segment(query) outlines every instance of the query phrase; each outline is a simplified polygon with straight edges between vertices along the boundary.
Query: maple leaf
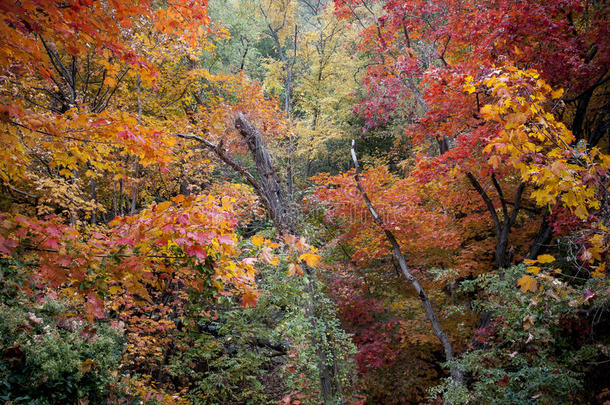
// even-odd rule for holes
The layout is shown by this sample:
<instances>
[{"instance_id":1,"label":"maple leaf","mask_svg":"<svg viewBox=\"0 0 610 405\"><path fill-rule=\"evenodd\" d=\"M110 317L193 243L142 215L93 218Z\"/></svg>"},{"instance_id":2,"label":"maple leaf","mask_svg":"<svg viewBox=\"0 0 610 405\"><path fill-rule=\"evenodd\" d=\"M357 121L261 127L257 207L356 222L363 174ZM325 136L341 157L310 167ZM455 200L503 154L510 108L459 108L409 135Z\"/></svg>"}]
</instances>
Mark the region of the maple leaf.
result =
<instances>
[{"instance_id":1,"label":"maple leaf","mask_svg":"<svg viewBox=\"0 0 610 405\"><path fill-rule=\"evenodd\" d=\"M117 286L110 286L108 290L109 294L113 295L121 291L122 290L121 287Z\"/></svg>"},{"instance_id":2,"label":"maple leaf","mask_svg":"<svg viewBox=\"0 0 610 405\"><path fill-rule=\"evenodd\" d=\"M255 292L247 291L241 298L241 302L243 307L249 307L256 306L258 300L258 296Z\"/></svg>"},{"instance_id":3,"label":"maple leaf","mask_svg":"<svg viewBox=\"0 0 610 405\"><path fill-rule=\"evenodd\" d=\"M252 244L258 247L262 246L264 242L264 238L258 235L254 235L251 240Z\"/></svg>"},{"instance_id":4,"label":"maple leaf","mask_svg":"<svg viewBox=\"0 0 610 405\"><path fill-rule=\"evenodd\" d=\"M297 243L298 239L296 236L289 234L285 234L284 237L284 242L288 245L293 245Z\"/></svg>"},{"instance_id":5,"label":"maple leaf","mask_svg":"<svg viewBox=\"0 0 610 405\"><path fill-rule=\"evenodd\" d=\"M541 268L536 266L531 266L527 268L527 272L536 275L534 274L538 274L541 270Z\"/></svg>"},{"instance_id":6,"label":"maple leaf","mask_svg":"<svg viewBox=\"0 0 610 405\"><path fill-rule=\"evenodd\" d=\"M279 260L274 256L272 252L272 248L268 246L262 248L260 254L259 253L259 258L266 263L273 265L275 265L279 264Z\"/></svg>"},{"instance_id":7,"label":"maple leaf","mask_svg":"<svg viewBox=\"0 0 610 405\"><path fill-rule=\"evenodd\" d=\"M201 246L197 244L193 245L192 245L187 248L187 254L188 254L197 258L203 260L206 258L206 254L205 249Z\"/></svg>"},{"instance_id":8,"label":"maple leaf","mask_svg":"<svg viewBox=\"0 0 610 405\"><path fill-rule=\"evenodd\" d=\"M304 252L310 249L310 245L306 243L306 239L303 237L302 237L298 239L298 240L295 244L296 247L299 252Z\"/></svg>"},{"instance_id":9,"label":"maple leaf","mask_svg":"<svg viewBox=\"0 0 610 405\"><path fill-rule=\"evenodd\" d=\"M320 262L321 258L321 256L314 253L305 253L301 255L300 254L299 259L306 262L308 266L312 267L316 267Z\"/></svg>"},{"instance_id":10,"label":"maple leaf","mask_svg":"<svg viewBox=\"0 0 610 405\"><path fill-rule=\"evenodd\" d=\"M528 275L524 275L518 280L517 284L521 289L522 292L526 292L531 291L533 292L537 290L538 286L537 280L535 278Z\"/></svg>"},{"instance_id":11,"label":"maple leaf","mask_svg":"<svg viewBox=\"0 0 610 405\"><path fill-rule=\"evenodd\" d=\"M235 245L236 242L235 241L232 235L222 235L218 237L218 241L223 244L230 245Z\"/></svg>"},{"instance_id":12,"label":"maple leaf","mask_svg":"<svg viewBox=\"0 0 610 405\"><path fill-rule=\"evenodd\" d=\"M300 265L295 263L290 263L289 262L287 275L290 277L294 276L295 274L304 275L304 273Z\"/></svg>"},{"instance_id":13,"label":"maple leaf","mask_svg":"<svg viewBox=\"0 0 610 405\"><path fill-rule=\"evenodd\" d=\"M507 386L509 383L509 379L508 375L506 375L496 383L500 386Z\"/></svg>"},{"instance_id":14,"label":"maple leaf","mask_svg":"<svg viewBox=\"0 0 610 405\"><path fill-rule=\"evenodd\" d=\"M552 255L546 254L542 254L544 255L539 255L537 258L537 262L544 264L546 263L550 263L555 261L555 259Z\"/></svg>"},{"instance_id":15,"label":"maple leaf","mask_svg":"<svg viewBox=\"0 0 610 405\"><path fill-rule=\"evenodd\" d=\"M91 322L95 319L104 317L104 311L103 303L97 295L93 293L88 293L85 305L86 311L85 315L87 319Z\"/></svg>"}]
</instances>

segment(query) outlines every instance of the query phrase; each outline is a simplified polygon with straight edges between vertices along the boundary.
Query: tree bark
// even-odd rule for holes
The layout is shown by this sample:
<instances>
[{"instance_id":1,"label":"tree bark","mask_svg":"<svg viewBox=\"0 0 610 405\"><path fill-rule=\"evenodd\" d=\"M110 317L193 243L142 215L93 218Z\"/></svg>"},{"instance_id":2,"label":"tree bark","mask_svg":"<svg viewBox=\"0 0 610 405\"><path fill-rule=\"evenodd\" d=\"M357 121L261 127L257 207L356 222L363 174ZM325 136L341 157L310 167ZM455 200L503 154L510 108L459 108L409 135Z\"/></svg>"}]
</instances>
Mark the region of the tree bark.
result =
<instances>
[{"instance_id":1,"label":"tree bark","mask_svg":"<svg viewBox=\"0 0 610 405\"><path fill-rule=\"evenodd\" d=\"M269 208L273 213L273 217L277 218L279 225L278 231L282 232L286 231L294 235L297 233L295 228L294 219L290 214L290 201L287 197L280 183L270 155L267 150L262 135L258 130L242 113L238 113L235 122L235 126L245 141L254 159L261 182L261 191L265 196L269 204Z\"/></svg>"}]
</instances>

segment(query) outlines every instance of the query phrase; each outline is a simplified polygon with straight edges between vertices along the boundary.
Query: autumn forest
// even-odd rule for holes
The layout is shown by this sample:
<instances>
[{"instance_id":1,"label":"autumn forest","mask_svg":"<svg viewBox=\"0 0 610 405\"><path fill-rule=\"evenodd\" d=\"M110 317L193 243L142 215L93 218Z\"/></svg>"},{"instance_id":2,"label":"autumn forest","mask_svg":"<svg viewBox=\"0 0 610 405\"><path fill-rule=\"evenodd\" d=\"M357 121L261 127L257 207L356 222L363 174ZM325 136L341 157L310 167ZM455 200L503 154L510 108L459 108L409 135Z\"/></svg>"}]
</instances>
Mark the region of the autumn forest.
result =
<instances>
[{"instance_id":1,"label":"autumn forest","mask_svg":"<svg viewBox=\"0 0 610 405\"><path fill-rule=\"evenodd\" d=\"M11 405L196 404L358 405L387 404L610 404L610 198L610 3L599 0L0 0L0 402Z\"/></svg>"}]
</instances>

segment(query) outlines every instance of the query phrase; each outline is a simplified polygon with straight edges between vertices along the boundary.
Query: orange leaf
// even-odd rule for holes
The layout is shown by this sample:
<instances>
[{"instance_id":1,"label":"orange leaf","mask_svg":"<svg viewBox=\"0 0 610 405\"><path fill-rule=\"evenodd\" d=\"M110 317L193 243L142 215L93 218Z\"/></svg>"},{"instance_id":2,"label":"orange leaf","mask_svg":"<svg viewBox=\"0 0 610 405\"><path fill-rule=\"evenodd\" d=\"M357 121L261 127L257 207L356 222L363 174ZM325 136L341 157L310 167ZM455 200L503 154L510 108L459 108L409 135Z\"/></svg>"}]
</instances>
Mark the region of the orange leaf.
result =
<instances>
[{"instance_id":1,"label":"orange leaf","mask_svg":"<svg viewBox=\"0 0 610 405\"><path fill-rule=\"evenodd\" d=\"M313 267L317 266L320 263L321 257L320 255L309 253L305 253L300 256L299 255L299 259L304 261L306 262L308 266Z\"/></svg>"},{"instance_id":2,"label":"orange leaf","mask_svg":"<svg viewBox=\"0 0 610 405\"><path fill-rule=\"evenodd\" d=\"M295 274L304 275L304 273L300 265L294 263L290 263L288 266L288 270L287 275L290 277L294 276Z\"/></svg>"},{"instance_id":3,"label":"orange leaf","mask_svg":"<svg viewBox=\"0 0 610 405\"><path fill-rule=\"evenodd\" d=\"M252 244L258 247L262 246L264 242L264 238L258 235L254 235L252 238Z\"/></svg>"},{"instance_id":4,"label":"orange leaf","mask_svg":"<svg viewBox=\"0 0 610 405\"><path fill-rule=\"evenodd\" d=\"M528 275L523 275L518 281L517 285L521 288L522 292L535 291L537 290L538 286L536 279Z\"/></svg>"}]
</instances>

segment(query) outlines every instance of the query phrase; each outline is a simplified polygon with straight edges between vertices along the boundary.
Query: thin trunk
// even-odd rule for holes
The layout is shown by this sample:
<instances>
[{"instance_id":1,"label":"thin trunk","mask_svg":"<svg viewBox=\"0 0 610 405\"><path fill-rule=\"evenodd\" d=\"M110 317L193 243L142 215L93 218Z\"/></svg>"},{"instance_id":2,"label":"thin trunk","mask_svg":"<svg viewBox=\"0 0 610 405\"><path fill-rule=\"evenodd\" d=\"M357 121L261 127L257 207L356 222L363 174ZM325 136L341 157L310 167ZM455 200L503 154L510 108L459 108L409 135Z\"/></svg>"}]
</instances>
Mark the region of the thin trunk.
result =
<instances>
[{"instance_id":1,"label":"thin trunk","mask_svg":"<svg viewBox=\"0 0 610 405\"><path fill-rule=\"evenodd\" d=\"M576 139L583 139L585 130L584 125L587 112L588 106L596 88L592 87L584 92L578 101L576 110L572 124L572 131Z\"/></svg>"},{"instance_id":2,"label":"thin trunk","mask_svg":"<svg viewBox=\"0 0 610 405\"><path fill-rule=\"evenodd\" d=\"M367 207L375 222L383 231L392 248L392 252L394 257L398 263L404 277L411 283L424 307L427 317L436 335L443 347L446 361L451 361L454 357L454 351L451 342L441 326L428 296L416 277L409 270L406 260L394 235L391 231L384 226L383 221L373 206L371 201L363 187L360 180L360 175L361 171L359 166L355 149L355 141L352 141L351 155L356 171L354 176L357 187L365 202ZM459 384L465 384L465 379L463 373L456 367L451 367L450 372L452 379Z\"/></svg>"},{"instance_id":3,"label":"thin trunk","mask_svg":"<svg viewBox=\"0 0 610 405\"><path fill-rule=\"evenodd\" d=\"M130 211L130 215L134 215L136 212L137 199L138 191L138 180L139 164L139 160L137 157L136 160L134 164L134 182L132 192L131 204Z\"/></svg>"},{"instance_id":4,"label":"thin trunk","mask_svg":"<svg viewBox=\"0 0 610 405\"><path fill-rule=\"evenodd\" d=\"M119 182L119 210L120 216L124 216L125 214L124 210L123 197L123 179L120 179Z\"/></svg>"},{"instance_id":5,"label":"thin trunk","mask_svg":"<svg viewBox=\"0 0 610 405\"><path fill-rule=\"evenodd\" d=\"M520 183L516 192L512 210L509 214L508 205L500 185L494 175L492 175L492 182L500 199L503 216L501 221L498 215L491 199L487 193L472 173L468 172L466 175L473 187L479 194L483 200L492 218L493 223L496 236L496 246L494 256L498 269L508 268L512 263L512 255L508 249L510 233L511 229L515 223L520 209L525 183Z\"/></svg>"},{"instance_id":6,"label":"thin trunk","mask_svg":"<svg viewBox=\"0 0 610 405\"><path fill-rule=\"evenodd\" d=\"M587 142L590 148L598 145L604 135L608 135L610 132L610 120L605 120L601 119L596 125L594 129L588 136ZM610 148L610 141L608 144Z\"/></svg>"},{"instance_id":7,"label":"thin trunk","mask_svg":"<svg viewBox=\"0 0 610 405\"><path fill-rule=\"evenodd\" d=\"M130 211L130 215L134 215L136 211L138 188L139 157L136 157L134 164L134 182L132 192L131 204ZM137 103L138 107L137 112L137 120L139 126L142 122L142 111L141 88L141 79L138 75L137 86Z\"/></svg>"},{"instance_id":8,"label":"thin trunk","mask_svg":"<svg viewBox=\"0 0 610 405\"><path fill-rule=\"evenodd\" d=\"M306 287L311 298L307 302L305 309L306 314L310 321L312 329L314 333L313 341L317 358L317 365L320 375L321 392L324 404L332 403L331 401L335 398L337 391L335 381L335 367L330 367L328 357L325 351L322 343L320 337L315 334L315 331L321 330L318 326L318 315L314 305L315 299L315 291L309 278L313 276L310 268L305 265L305 270L307 274Z\"/></svg>"},{"instance_id":9,"label":"thin trunk","mask_svg":"<svg viewBox=\"0 0 610 405\"><path fill-rule=\"evenodd\" d=\"M289 136L288 154L287 165L288 165L287 170L287 197L288 201L293 201L294 191L294 172L293 168L294 164L293 158L294 150L294 142L293 135L291 132ZM290 206L287 208L290 210Z\"/></svg>"},{"instance_id":10,"label":"thin trunk","mask_svg":"<svg viewBox=\"0 0 610 405\"><path fill-rule=\"evenodd\" d=\"M526 258L533 259L543 252L552 239L553 232L553 228L549 221L549 214L547 209L544 215L541 222L538 232Z\"/></svg>"},{"instance_id":11,"label":"thin trunk","mask_svg":"<svg viewBox=\"0 0 610 405\"><path fill-rule=\"evenodd\" d=\"M117 184L116 180L113 180L113 218L116 218L118 215L118 211L117 192Z\"/></svg>"},{"instance_id":12,"label":"thin trunk","mask_svg":"<svg viewBox=\"0 0 610 405\"><path fill-rule=\"evenodd\" d=\"M241 59L240 68L240 69L238 70L243 71L247 55L247 54L249 50L249 42L245 49Z\"/></svg>"},{"instance_id":13,"label":"thin trunk","mask_svg":"<svg viewBox=\"0 0 610 405\"><path fill-rule=\"evenodd\" d=\"M449 151L449 142L448 137L444 135L440 137L437 137L437 141L439 146L439 154L442 155L447 152Z\"/></svg>"},{"instance_id":14,"label":"thin trunk","mask_svg":"<svg viewBox=\"0 0 610 405\"><path fill-rule=\"evenodd\" d=\"M72 226L76 226L79 220L78 213L75 208L70 208L70 221ZM75 184L78 178L78 171L75 169L72 170L73 176L71 180L70 179L71 184Z\"/></svg>"},{"instance_id":15,"label":"thin trunk","mask_svg":"<svg viewBox=\"0 0 610 405\"><path fill-rule=\"evenodd\" d=\"M186 177L183 177L181 182L180 185L180 194L186 196L190 195L190 191L188 187L188 182Z\"/></svg>"},{"instance_id":16,"label":"thin trunk","mask_svg":"<svg viewBox=\"0 0 610 405\"><path fill-rule=\"evenodd\" d=\"M96 181L92 176L90 179L90 193L92 201L96 204L97 204L97 188ZM92 225L96 224L97 222L97 211L95 207L94 207L92 211L90 221Z\"/></svg>"}]
</instances>

